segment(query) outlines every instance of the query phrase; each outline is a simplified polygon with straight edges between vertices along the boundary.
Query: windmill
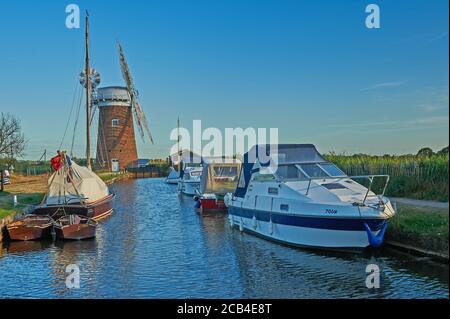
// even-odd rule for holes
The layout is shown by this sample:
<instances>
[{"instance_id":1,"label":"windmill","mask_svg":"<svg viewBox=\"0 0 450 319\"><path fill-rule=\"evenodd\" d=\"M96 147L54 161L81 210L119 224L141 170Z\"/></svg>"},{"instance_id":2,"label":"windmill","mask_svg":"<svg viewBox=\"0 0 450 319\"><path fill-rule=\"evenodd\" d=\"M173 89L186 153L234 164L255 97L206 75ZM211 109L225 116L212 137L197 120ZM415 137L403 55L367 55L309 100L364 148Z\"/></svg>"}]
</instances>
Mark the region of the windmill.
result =
<instances>
[{"instance_id":1,"label":"windmill","mask_svg":"<svg viewBox=\"0 0 450 319\"><path fill-rule=\"evenodd\" d=\"M94 110L99 110L99 118L97 142L97 163L102 167L106 167L112 171L117 171L126 169L138 165L138 156L135 138L134 123L135 123L144 142L146 134L153 144L153 139L146 118L139 101L138 92L134 85L132 77L121 46L117 43L121 69L126 86L113 86L97 88L93 87ZM96 73L92 76L88 78L90 83L98 83Z\"/></svg>"},{"instance_id":2,"label":"windmill","mask_svg":"<svg viewBox=\"0 0 450 319\"><path fill-rule=\"evenodd\" d=\"M139 94L134 85L134 84L122 47L118 41L117 45L119 56L121 69L124 80L126 84L127 90L130 96L131 101L131 105L137 126L142 139L145 141L145 133L147 134L152 144L154 144L153 138L149 128L147 120L139 101Z\"/></svg>"}]
</instances>

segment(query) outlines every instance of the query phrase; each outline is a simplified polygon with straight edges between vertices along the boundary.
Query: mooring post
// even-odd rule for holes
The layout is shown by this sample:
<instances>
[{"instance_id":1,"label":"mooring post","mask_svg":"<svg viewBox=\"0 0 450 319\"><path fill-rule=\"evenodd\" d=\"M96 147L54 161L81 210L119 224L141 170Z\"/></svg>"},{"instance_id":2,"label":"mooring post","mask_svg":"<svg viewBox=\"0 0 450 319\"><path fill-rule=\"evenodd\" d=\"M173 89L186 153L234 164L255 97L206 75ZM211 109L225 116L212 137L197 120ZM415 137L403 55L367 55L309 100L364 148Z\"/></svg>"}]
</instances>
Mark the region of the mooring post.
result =
<instances>
[{"instance_id":1,"label":"mooring post","mask_svg":"<svg viewBox=\"0 0 450 319\"><path fill-rule=\"evenodd\" d=\"M0 191L2 191L3 193L4 189L3 179L4 177L4 172L2 168L0 168Z\"/></svg>"}]
</instances>

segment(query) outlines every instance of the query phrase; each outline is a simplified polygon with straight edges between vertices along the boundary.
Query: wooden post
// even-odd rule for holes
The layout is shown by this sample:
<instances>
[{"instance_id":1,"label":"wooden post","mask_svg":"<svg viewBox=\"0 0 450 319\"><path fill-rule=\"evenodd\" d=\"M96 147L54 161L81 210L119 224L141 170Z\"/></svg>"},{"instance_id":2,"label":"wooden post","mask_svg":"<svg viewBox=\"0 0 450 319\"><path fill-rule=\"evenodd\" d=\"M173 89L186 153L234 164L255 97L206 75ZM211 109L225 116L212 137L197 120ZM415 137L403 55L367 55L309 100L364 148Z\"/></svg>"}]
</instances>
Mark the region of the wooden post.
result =
<instances>
[{"instance_id":1,"label":"wooden post","mask_svg":"<svg viewBox=\"0 0 450 319\"><path fill-rule=\"evenodd\" d=\"M86 117L87 125L86 129L87 145L86 153L87 159L87 168L91 170L90 146L90 88L90 76L89 53L89 15L86 10L86 32L85 36L86 36L85 42L86 48L86 63L85 67L86 79Z\"/></svg>"},{"instance_id":2,"label":"wooden post","mask_svg":"<svg viewBox=\"0 0 450 319\"><path fill-rule=\"evenodd\" d=\"M3 193L4 189L4 185L3 180L4 176L4 172L2 168L0 168L0 191L2 191Z\"/></svg>"}]
</instances>

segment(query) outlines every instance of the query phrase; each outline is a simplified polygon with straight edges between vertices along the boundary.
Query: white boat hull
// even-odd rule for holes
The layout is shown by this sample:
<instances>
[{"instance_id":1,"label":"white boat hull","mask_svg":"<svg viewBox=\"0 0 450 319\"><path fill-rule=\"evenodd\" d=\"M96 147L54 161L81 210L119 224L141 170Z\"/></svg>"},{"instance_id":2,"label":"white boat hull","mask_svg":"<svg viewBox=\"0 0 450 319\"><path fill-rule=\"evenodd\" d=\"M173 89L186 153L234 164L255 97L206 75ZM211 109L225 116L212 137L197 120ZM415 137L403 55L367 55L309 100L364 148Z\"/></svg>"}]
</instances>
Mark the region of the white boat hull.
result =
<instances>
[{"instance_id":1,"label":"white boat hull","mask_svg":"<svg viewBox=\"0 0 450 319\"><path fill-rule=\"evenodd\" d=\"M272 214L273 220L268 220L256 219L256 217L244 216L234 213L241 210L239 208L229 207L229 221L231 226L239 228L242 231L247 231L278 242L295 246L319 248L352 249L361 249L370 246L368 236L363 224L363 220L357 219L340 220L332 218L321 218L313 217L309 222L307 217L277 214ZM376 224L378 229L372 232L375 237L380 231L379 226L386 221L381 220L364 220L369 223ZM284 223L275 221L284 219ZM309 224L314 227L304 227ZM296 223L305 225L291 225ZM324 220L322 225L320 219ZM252 213L247 212L247 215Z\"/></svg>"},{"instance_id":2,"label":"white boat hull","mask_svg":"<svg viewBox=\"0 0 450 319\"><path fill-rule=\"evenodd\" d=\"M183 181L178 183L180 192L186 195L193 196L198 194L198 191L200 186L200 182L187 181Z\"/></svg>"},{"instance_id":3,"label":"white boat hull","mask_svg":"<svg viewBox=\"0 0 450 319\"><path fill-rule=\"evenodd\" d=\"M175 179L169 178L167 178L166 181L167 184L178 184L179 180L179 178L173 178Z\"/></svg>"}]
</instances>

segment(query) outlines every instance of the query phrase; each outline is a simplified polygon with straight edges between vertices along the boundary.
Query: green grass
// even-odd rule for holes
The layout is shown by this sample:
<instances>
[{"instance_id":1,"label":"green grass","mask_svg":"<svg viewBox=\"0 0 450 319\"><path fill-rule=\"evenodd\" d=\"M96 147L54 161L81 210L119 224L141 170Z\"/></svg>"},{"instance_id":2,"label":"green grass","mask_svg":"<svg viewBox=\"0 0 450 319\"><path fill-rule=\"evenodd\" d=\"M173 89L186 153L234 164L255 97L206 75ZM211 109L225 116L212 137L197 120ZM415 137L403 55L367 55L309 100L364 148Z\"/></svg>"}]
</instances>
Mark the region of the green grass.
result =
<instances>
[{"instance_id":1,"label":"green grass","mask_svg":"<svg viewBox=\"0 0 450 319\"><path fill-rule=\"evenodd\" d=\"M405 231L444 239L445 240L449 240L449 215L448 210L428 208L417 208L403 205L398 207L398 213L390 222L390 227L401 231Z\"/></svg>"},{"instance_id":2,"label":"green grass","mask_svg":"<svg viewBox=\"0 0 450 319\"><path fill-rule=\"evenodd\" d=\"M399 204L397 214L390 220L387 235L387 239L393 240L425 249L435 251L448 252L449 236L449 209L423 208L413 207Z\"/></svg>"},{"instance_id":3,"label":"green grass","mask_svg":"<svg viewBox=\"0 0 450 319\"><path fill-rule=\"evenodd\" d=\"M429 156L406 155L396 156L387 155L383 156L373 156L361 154L357 155L345 155L327 154L326 158L337 165L349 175L384 174L390 175L391 179L386 190L386 195L396 197L404 197L429 200L448 201L449 187L448 181L449 167L449 158L448 154L436 154ZM374 190L379 191L376 187L380 188L381 180L378 185L374 185Z\"/></svg>"},{"instance_id":4,"label":"green grass","mask_svg":"<svg viewBox=\"0 0 450 319\"><path fill-rule=\"evenodd\" d=\"M14 212L15 212L15 209L8 209L0 207L0 220L10 215Z\"/></svg>"},{"instance_id":5,"label":"green grass","mask_svg":"<svg viewBox=\"0 0 450 319\"><path fill-rule=\"evenodd\" d=\"M12 214L16 211L23 209L27 205L35 205L40 203L45 193L22 194L17 194L18 205L14 208L13 201L13 195L7 192L0 192L0 219Z\"/></svg>"},{"instance_id":6,"label":"green grass","mask_svg":"<svg viewBox=\"0 0 450 319\"><path fill-rule=\"evenodd\" d=\"M123 174L113 173L100 173L99 176L104 182L107 182Z\"/></svg>"},{"instance_id":7,"label":"green grass","mask_svg":"<svg viewBox=\"0 0 450 319\"><path fill-rule=\"evenodd\" d=\"M12 198L11 200L7 200L10 198L2 198L0 201L0 219L1 219L10 215L16 211L17 210L17 206L16 209L13 205Z\"/></svg>"}]
</instances>

